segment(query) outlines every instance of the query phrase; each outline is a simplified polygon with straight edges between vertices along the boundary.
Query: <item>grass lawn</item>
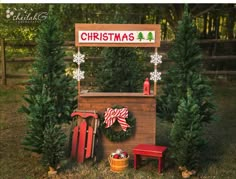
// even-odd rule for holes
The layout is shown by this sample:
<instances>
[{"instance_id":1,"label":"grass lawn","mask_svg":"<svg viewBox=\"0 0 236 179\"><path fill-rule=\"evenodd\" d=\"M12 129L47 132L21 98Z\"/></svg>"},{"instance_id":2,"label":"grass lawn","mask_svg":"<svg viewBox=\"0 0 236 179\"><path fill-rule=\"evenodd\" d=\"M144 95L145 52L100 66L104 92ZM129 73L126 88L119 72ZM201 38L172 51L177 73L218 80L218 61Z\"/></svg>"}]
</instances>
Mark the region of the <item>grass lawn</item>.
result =
<instances>
[{"instance_id":1,"label":"grass lawn","mask_svg":"<svg viewBox=\"0 0 236 179\"><path fill-rule=\"evenodd\" d=\"M21 141L26 131L26 121L23 114L19 113L18 110L23 101L22 96L24 92L24 86L0 86L0 179L28 179L47 178L47 169L41 165L38 157L29 152L24 150L21 145ZM236 179L236 83L226 83L219 83L214 85L215 100L217 107L217 115L219 120L207 125L206 127L205 134L209 142L208 149L207 147L205 153L202 157L202 168L197 175L191 178L210 179ZM167 159L166 164L166 169L162 175L157 175L157 161L149 159L143 162L144 164L141 168L135 171L133 168L133 164L131 160L128 169L120 174L112 173L106 158L101 162L95 165L91 160L87 160L84 164L79 165L68 160L63 161L61 170L55 178L97 178L116 179L125 178L146 179L151 178L176 179L181 178L176 166L172 165L171 159ZM157 119L157 144L162 145L168 145L168 137L171 124Z\"/></svg>"}]
</instances>

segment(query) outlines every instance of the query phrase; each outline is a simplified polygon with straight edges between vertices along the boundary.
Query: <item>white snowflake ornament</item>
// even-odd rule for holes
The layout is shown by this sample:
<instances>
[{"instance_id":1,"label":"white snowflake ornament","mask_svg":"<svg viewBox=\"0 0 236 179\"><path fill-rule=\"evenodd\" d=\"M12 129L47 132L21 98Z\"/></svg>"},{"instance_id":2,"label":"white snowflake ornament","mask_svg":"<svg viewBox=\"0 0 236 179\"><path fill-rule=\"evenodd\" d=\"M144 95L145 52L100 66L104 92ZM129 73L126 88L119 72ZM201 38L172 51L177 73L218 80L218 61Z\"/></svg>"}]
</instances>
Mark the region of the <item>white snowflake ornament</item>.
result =
<instances>
[{"instance_id":1,"label":"white snowflake ornament","mask_svg":"<svg viewBox=\"0 0 236 179\"><path fill-rule=\"evenodd\" d=\"M79 66L80 64L85 62L84 57L85 59L85 55L84 55L79 52L78 53L73 55L74 59L73 57L73 62L77 63Z\"/></svg>"},{"instance_id":2,"label":"white snowflake ornament","mask_svg":"<svg viewBox=\"0 0 236 179\"><path fill-rule=\"evenodd\" d=\"M78 80L79 81L82 79L84 79L84 71L79 70L81 69L76 69L73 73L73 78Z\"/></svg>"},{"instance_id":3,"label":"white snowflake ornament","mask_svg":"<svg viewBox=\"0 0 236 179\"><path fill-rule=\"evenodd\" d=\"M161 72L158 72L155 68L154 72L150 72L150 80L153 80L155 82L159 80L161 80Z\"/></svg>"},{"instance_id":4,"label":"white snowflake ornament","mask_svg":"<svg viewBox=\"0 0 236 179\"><path fill-rule=\"evenodd\" d=\"M149 57L151 57L151 61L150 62L155 64L156 65L162 63L162 57L160 54L159 56L157 52L154 53L154 54Z\"/></svg>"}]
</instances>

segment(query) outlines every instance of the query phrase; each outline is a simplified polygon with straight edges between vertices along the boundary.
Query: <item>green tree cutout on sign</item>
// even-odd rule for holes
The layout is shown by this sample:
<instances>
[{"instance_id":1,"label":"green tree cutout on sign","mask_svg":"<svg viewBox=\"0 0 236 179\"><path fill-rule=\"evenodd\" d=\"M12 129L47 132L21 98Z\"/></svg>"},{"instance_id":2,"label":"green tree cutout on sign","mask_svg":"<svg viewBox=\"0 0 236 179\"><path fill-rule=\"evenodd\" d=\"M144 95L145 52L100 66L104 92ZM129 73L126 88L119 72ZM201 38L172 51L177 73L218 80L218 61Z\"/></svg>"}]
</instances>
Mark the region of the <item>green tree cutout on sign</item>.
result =
<instances>
[{"instance_id":1,"label":"green tree cutout on sign","mask_svg":"<svg viewBox=\"0 0 236 179\"><path fill-rule=\"evenodd\" d=\"M140 32L138 34L138 38L141 42L142 39L145 39L143 34L144 33Z\"/></svg>"},{"instance_id":2,"label":"green tree cutout on sign","mask_svg":"<svg viewBox=\"0 0 236 179\"><path fill-rule=\"evenodd\" d=\"M152 32L149 32L147 36L147 41L148 39L151 43L152 39L153 41L154 39Z\"/></svg>"}]
</instances>

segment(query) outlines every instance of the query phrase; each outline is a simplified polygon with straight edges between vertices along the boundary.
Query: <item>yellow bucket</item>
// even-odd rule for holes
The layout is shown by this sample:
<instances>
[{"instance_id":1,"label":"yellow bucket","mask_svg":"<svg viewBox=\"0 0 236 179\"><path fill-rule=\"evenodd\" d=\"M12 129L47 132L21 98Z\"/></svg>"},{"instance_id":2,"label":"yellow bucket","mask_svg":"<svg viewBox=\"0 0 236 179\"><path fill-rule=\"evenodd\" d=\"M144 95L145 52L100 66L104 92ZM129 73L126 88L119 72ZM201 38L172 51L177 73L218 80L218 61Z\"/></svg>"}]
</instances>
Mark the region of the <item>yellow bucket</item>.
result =
<instances>
[{"instance_id":1,"label":"yellow bucket","mask_svg":"<svg viewBox=\"0 0 236 179\"><path fill-rule=\"evenodd\" d=\"M129 155L127 158L119 159L112 158L111 155L108 157L108 159L110 166L111 171L114 172L118 173L121 172L127 168L129 163Z\"/></svg>"}]
</instances>

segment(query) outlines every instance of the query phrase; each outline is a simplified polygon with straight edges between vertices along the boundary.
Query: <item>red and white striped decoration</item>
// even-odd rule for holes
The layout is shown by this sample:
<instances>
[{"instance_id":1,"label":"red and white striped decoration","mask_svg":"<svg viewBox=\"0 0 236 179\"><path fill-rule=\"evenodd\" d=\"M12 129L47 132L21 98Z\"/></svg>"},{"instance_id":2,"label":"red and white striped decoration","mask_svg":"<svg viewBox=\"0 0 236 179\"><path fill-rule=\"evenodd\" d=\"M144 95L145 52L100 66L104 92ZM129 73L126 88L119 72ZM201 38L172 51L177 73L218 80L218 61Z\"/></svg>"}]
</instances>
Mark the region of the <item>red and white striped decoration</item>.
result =
<instances>
[{"instance_id":1,"label":"red and white striped decoration","mask_svg":"<svg viewBox=\"0 0 236 179\"><path fill-rule=\"evenodd\" d=\"M106 127L104 128L108 128L113 125L113 124L117 119L118 121L121 126L123 131L126 131L127 127L131 127L126 123L126 118L128 118L128 110L127 108L117 109L107 108L107 110L104 115L105 120L104 121L105 125L106 123Z\"/></svg>"}]
</instances>

